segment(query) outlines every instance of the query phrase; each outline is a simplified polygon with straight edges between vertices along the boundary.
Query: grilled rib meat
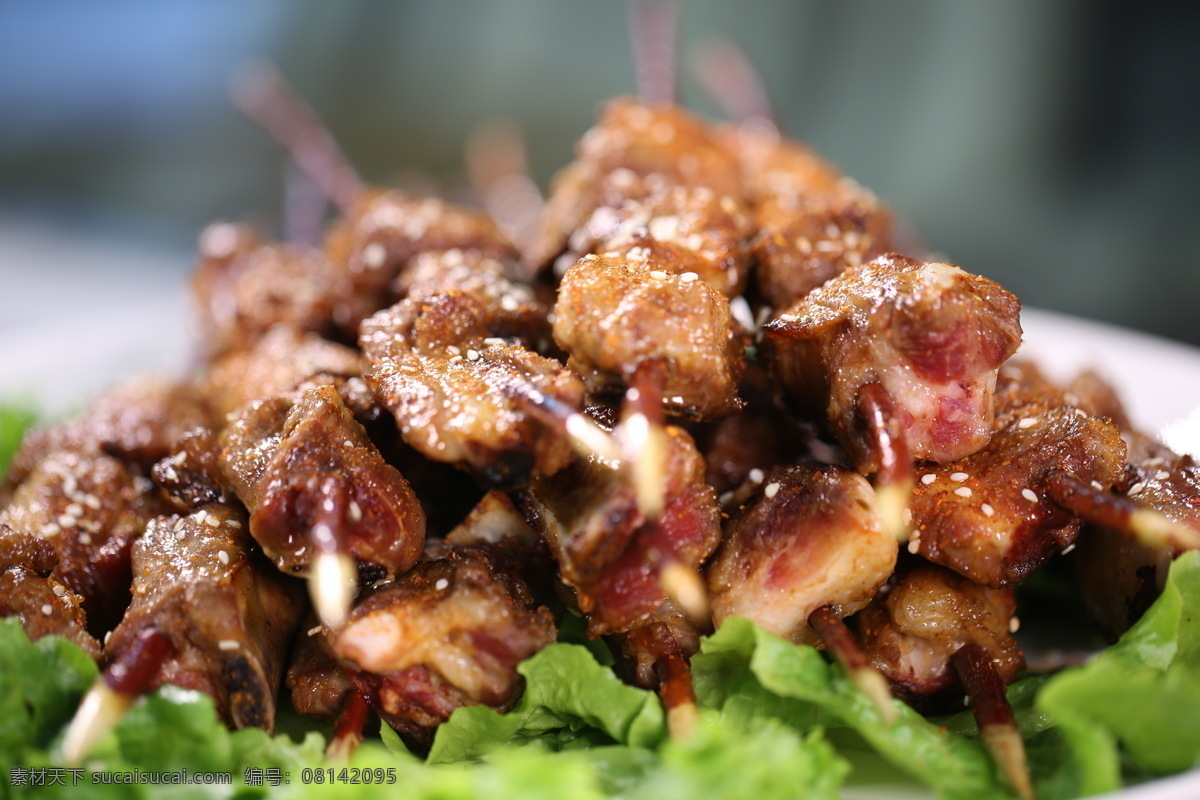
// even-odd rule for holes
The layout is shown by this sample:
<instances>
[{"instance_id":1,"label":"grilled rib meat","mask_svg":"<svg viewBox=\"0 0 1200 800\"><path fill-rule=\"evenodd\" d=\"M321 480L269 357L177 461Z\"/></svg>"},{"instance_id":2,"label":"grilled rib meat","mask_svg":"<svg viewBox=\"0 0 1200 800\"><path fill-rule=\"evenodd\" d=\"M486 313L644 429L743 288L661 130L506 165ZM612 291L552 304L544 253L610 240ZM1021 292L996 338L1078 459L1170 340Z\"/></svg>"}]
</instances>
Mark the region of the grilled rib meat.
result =
<instances>
[{"instance_id":1,"label":"grilled rib meat","mask_svg":"<svg viewBox=\"0 0 1200 800\"><path fill-rule=\"evenodd\" d=\"M659 362L663 367L665 382L661 389L667 410L694 419L710 419L734 413L742 407L736 392L743 369L743 343L733 324L727 299L693 274L676 275L626 264L617 258L587 256L570 269L563 278L554 312L554 338L570 356L569 365L581 375L591 393L611 393L623 390L644 363Z\"/></svg>"},{"instance_id":2,"label":"grilled rib meat","mask_svg":"<svg viewBox=\"0 0 1200 800\"><path fill-rule=\"evenodd\" d=\"M276 699L286 656L286 649L302 610L298 588L250 551L245 513L232 505L213 503L185 516L175 515L155 518L133 547L133 599L126 614L106 644L106 659L118 660L125 649L133 646L144 629L155 628L170 640L173 650L151 683L151 688L165 683L202 691L213 697L219 713L231 726L274 728Z\"/></svg>"},{"instance_id":3,"label":"grilled rib meat","mask_svg":"<svg viewBox=\"0 0 1200 800\"><path fill-rule=\"evenodd\" d=\"M903 427L911 457L945 463L976 452L988 442L992 432L993 409L992 396L998 367L1014 352L1020 340L1019 304L1015 297L991 281L946 264L925 263L890 254L840 274L765 327L763 346L778 381L800 408L826 418L859 471L872 474L880 469L882 458L864 432L860 408L865 387L878 384L887 403L889 416Z\"/></svg>"}]
</instances>

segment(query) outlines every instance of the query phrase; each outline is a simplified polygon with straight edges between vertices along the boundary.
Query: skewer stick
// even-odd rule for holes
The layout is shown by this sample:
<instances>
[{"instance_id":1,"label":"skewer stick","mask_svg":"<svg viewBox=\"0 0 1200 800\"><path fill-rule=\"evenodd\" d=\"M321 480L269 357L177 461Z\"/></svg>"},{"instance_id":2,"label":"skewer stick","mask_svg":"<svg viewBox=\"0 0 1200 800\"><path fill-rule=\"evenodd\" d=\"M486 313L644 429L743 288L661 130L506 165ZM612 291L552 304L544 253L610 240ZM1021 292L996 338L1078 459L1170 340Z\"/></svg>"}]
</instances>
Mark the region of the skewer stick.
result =
<instances>
[{"instance_id":1,"label":"skewer stick","mask_svg":"<svg viewBox=\"0 0 1200 800\"><path fill-rule=\"evenodd\" d=\"M616 432L622 450L623 462L628 468L639 511L648 519L655 519L661 515L665 507L666 475L669 441L663 426L664 417L662 403L665 369L661 361L655 359L641 364L636 371L626 392L622 410L622 420Z\"/></svg>"},{"instance_id":2,"label":"skewer stick","mask_svg":"<svg viewBox=\"0 0 1200 800\"><path fill-rule=\"evenodd\" d=\"M345 499L345 488L338 476L330 476L322 483L319 494L317 519L311 530L311 540L316 551L308 578L309 589L315 611L323 624L329 628L335 628L345 621L357 592L357 569L354 559L346 552L344 544L336 532L349 513Z\"/></svg>"},{"instance_id":3,"label":"skewer stick","mask_svg":"<svg viewBox=\"0 0 1200 800\"><path fill-rule=\"evenodd\" d=\"M64 761L70 765L80 764L101 738L114 729L136 699L147 690L162 665L173 652L173 647L168 637L155 627L148 627L139 634L132 646L111 663L85 696L66 732L62 747Z\"/></svg>"},{"instance_id":4,"label":"skewer stick","mask_svg":"<svg viewBox=\"0 0 1200 800\"><path fill-rule=\"evenodd\" d=\"M912 460L902 428L895 414L889 413L891 402L884 389L877 383L870 383L860 389L857 404L858 413L865 426L869 440L880 465L875 481L876 510L885 531L889 532L900 542L908 541L909 536L909 502L913 487Z\"/></svg>"},{"instance_id":5,"label":"skewer stick","mask_svg":"<svg viewBox=\"0 0 1200 800\"><path fill-rule=\"evenodd\" d=\"M692 623L702 628L707 628L711 623L711 611L707 584L697 571L678 560L671 560L663 564L659 572L660 585L667 597L676 603Z\"/></svg>"},{"instance_id":6,"label":"skewer stick","mask_svg":"<svg viewBox=\"0 0 1200 800\"><path fill-rule=\"evenodd\" d=\"M955 653L951 661L965 689L985 747L1011 786L1023 800L1033 800L1034 794L1027 763L1025 749L1010 706L1006 698L1004 685L986 651L978 645L968 644Z\"/></svg>"},{"instance_id":7,"label":"skewer stick","mask_svg":"<svg viewBox=\"0 0 1200 800\"><path fill-rule=\"evenodd\" d=\"M843 620L838 615L832 606L827 605L818 608L810 614L808 621L855 685L863 692L879 711L887 726L897 718L895 703L886 678L870 661Z\"/></svg>"},{"instance_id":8,"label":"skewer stick","mask_svg":"<svg viewBox=\"0 0 1200 800\"><path fill-rule=\"evenodd\" d=\"M495 121L477 128L469 138L466 151L468 172L473 187L482 200L486 210L520 251L524 252L535 236L546 203L536 183L530 176L523 137L516 126L506 121Z\"/></svg>"},{"instance_id":9,"label":"skewer stick","mask_svg":"<svg viewBox=\"0 0 1200 800\"><path fill-rule=\"evenodd\" d=\"M1047 477L1047 493L1054 502L1075 514L1097 524L1131 535L1147 546L1156 549L1172 549L1189 550L1200 549L1200 532L1183 523L1173 520L1158 510L1124 496L1106 492L1077 477L1060 470L1053 470Z\"/></svg>"},{"instance_id":10,"label":"skewer stick","mask_svg":"<svg viewBox=\"0 0 1200 800\"><path fill-rule=\"evenodd\" d=\"M554 397L548 396L525 380L514 380L506 384L508 394L526 406L528 410L544 422L562 429L583 453L595 457L601 461L615 467L621 460L621 449L612 435L590 418Z\"/></svg>"},{"instance_id":11,"label":"skewer stick","mask_svg":"<svg viewBox=\"0 0 1200 800\"><path fill-rule=\"evenodd\" d=\"M363 739L363 731L369 711L369 704L364 695L356 689L352 689L349 693L337 721L334 733L331 737L325 752L327 760L335 764L343 764L347 763Z\"/></svg>"},{"instance_id":12,"label":"skewer stick","mask_svg":"<svg viewBox=\"0 0 1200 800\"><path fill-rule=\"evenodd\" d=\"M638 96L643 103L650 105L668 105L674 103L676 96L675 58L676 54L675 40L681 3L676 0L630 0L628 22L633 50Z\"/></svg>"},{"instance_id":13,"label":"skewer stick","mask_svg":"<svg viewBox=\"0 0 1200 800\"><path fill-rule=\"evenodd\" d=\"M715 38L704 42L693 50L691 61L693 70L706 90L710 93L727 116L741 125L776 134L780 133L778 122L760 73L754 66L744 50L731 41L721 38Z\"/></svg>"},{"instance_id":14,"label":"skewer stick","mask_svg":"<svg viewBox=\"0 0 1200 800\"><path fill-rule=\"evenodd\" d=\"M363 183L328 131L313 111L272 64L260 61L247 64L235 76L231 86L231 95L234 105L263 128L287 150L298 167L346 214L364 191Z\"/></svg>"},{"instance_id":15,"label":"skewer stick","mask_svg":"<svg viewBox=\"0 0 1200 800\"><path fill-rule=\"evenodd\" d=\"M667 713L667 725L670 736L675 739L685 738L693 733L697 724L698 710L690 667L687 659L676 653L670 653L660 658L654 665L659 678L659 694Z\"/></svg>"}]
</instances>

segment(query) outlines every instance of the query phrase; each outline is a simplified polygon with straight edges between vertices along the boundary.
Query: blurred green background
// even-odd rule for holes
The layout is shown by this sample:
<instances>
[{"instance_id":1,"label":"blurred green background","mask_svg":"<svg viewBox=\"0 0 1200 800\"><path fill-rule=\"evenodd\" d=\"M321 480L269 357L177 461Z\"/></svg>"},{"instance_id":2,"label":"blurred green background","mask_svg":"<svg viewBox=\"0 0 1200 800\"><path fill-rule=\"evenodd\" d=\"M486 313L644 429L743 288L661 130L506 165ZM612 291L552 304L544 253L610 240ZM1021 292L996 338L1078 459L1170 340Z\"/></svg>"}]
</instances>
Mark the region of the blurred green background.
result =
<instances>
[{"instance_id":1,"label":"blurred green background","mask_svg":"<svg viewBox=\"0 0 1200 800\"><path fill-rule=\"evenodd\" d=\"M464 141L476 125L501 116L525 131L535 174L542 183L565 163L603 98L634 91L625 3L578 0L443 0L439 2L244 2L0 1L0 276L13 321L44 314L75 285L177 284L188 269L196 233L212 218L252 219L278 234L287 165L283 154L228 104L229 77L249 57L273 59L311 102L363 174L373 182L462 188ZM960 2L932 0L819 2L685 0L679 34L681 99L704 114L717 114L686 66L690 48L715 36L744 46L761 70L788 132L812 145L891 203L926 242L954 262L998 280L1031 305L1106 320L1200 344L1200 257L1191 242L1200 207L1200 5L1035 0ZM99 250L118 254L92 266L86 254Z\"/></svg>"}]
</instances>

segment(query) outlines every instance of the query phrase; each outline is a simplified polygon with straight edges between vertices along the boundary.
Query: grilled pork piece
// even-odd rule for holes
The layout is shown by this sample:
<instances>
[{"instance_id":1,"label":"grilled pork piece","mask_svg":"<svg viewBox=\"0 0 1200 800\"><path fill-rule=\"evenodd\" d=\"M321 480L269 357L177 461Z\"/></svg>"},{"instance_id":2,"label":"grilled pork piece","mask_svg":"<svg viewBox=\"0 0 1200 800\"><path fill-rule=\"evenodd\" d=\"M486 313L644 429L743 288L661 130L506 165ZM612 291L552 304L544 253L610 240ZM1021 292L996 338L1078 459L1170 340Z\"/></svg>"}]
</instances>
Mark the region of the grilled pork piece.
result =
<instances>
[{"instance_id":1,"label":"grilled pork piece","mask_svg":"<svg viewBox=\"0 0 1200 800\"><path fill-rule=\"evenodd\" d=\"M286 681L293 707L298 713L325 718L334 718L341 712L347 697L354 687L347 672L332 653L327 636L315 615L309 615L297 636L286 675Z\"/></svg>"},{"instance_id":2,"label":"grilled pork piece","mask_svg":"<svg viewBox=\"0 0 1200 800\"><path fill-rule=\"evenodd\" d=\"M256 556L250 549L245 512L231 505L214 502L186 516L173 515L155 518L133 546L133 601L105 646L106 659L118 662L144 631L154 629L169 639L172 650L148 687L170 684L205 692L214 698L219 713L231 726L274 728L276 699L286 656L286 648L302 612L298 587Z\"/></svg>"},{"instance_id":3,"label":"grilled pork piece","mask_svg":"<svg viewBox=\"0 0 1200 800\"><path fill-rule=\"evenodd\" d=\"M402 574L418 559L424 543L425 519L418 500L403 476L383 459L360 424L356 422L331 385L313 387L296 396L285 396L256 402L244 409L219 435L222 474L251 512L250 531L268 556L287 574L307 574L317 550L312 536L323 535L332 539L340 550L388 575Z\"/></svg>"},{"instance_id":4,"label":"grilled pork piece","mask_svg":"<svg viewBox=\"0 0 1200 800\"><path fill-rule=\"evenodd\" d=\"M379 309L387 307L399 299L393 284L418 254L455 250L471 250L503 262L515 260L516 253L494 221L484 214L449 204L437 199L412 197L397 191L370 190L365 192L331 228L325 240L325 252L337 277L339 296L345 299L337 317L338 325L351 337L357 333L360 322Z\"/></svg>"},{"instance_id":5,"label":"grilled pork piece","mask_svg":"<svg viewBox=\"0 0 1200 800\"><path fill-rule=\"evenodd\" d=\"M118 622L129 600L130 570L130 547L151 519L170 510L164 495L135 468L92 447L82 446L77 449L54 450L38 462L15 489L9 505L0 511L0 524L40 536L52 544L58 559L50 575L82 598L91 634L101 636Z\"/></svg>"},{"instance_id":6,"label":"grilled pork piece","mask_svg":"<svg viewBox=\"0 0 1200 800\"><path fill-rule=\"evenodd\" d=\"M932 710L952 697L951 690L959 684L950 659L965 645L976 645L983 649L1003 682L1010 684L1024 664L1024 659L1010 632L1014 625L1015 598L1011 590L982 587L951 571L923 563L898 579L889 592L880 595L855 618L860 640L875 666L889 678L896 693L912 704Z\"/></svg>"},{"instance_id":7,"label":"grilled pork piece","mask_svg":"<svg viewBox=\"0 0 1200 800\"><path fill-rule=\"evenodd\" d=\"M576 147L577 160L566 167L555 177L538 234L527 256L531 264L538 267L547 266L564 250L571 235L585 224L597 209L606 206L618 207L626 197L604 185L605 176L624 171L634 180L652 175L662 176L669 183L686 187L706 187L721 196L741 198L740 174L735 160L720 147L707 123L674 105L653 105L622 98L606 104L597 124L582 137Z\"/></svg>"},{"instance_id":8,"label":"grilled pork piece","mask_svg":"<svg viewBox=\"0 0 1200 800\"><path fill-rule=\"evenodd\" d=\"M820 637L808 624L813 611L830 605L838 617L849 616L865 606L891 575L897 560L897 543L883 529L874 512L874 492L864 478L853 472L833 467L817 470L804 467L771 470L754 497L729 518L721 547L707 569L715 625L734 615L749 618L770 632L796 642L814 644Z\"/></svg>"},{"instance_id":9,"label":"grilled pork piece","mask_svg":"<svg viewBox=\"0 0 1200 800\"><path fill-rule=\"evenodd\" d=\"M281 324L297 330L332 335L335 331L335 321L350 314L332 267L321 250L301 245L266 242L247 227L228 223L216 223L205 229L199 239L199 260L191 279L192 296L198 312L198 325L204 347L210 356L245 347L271 328Z\"/></svg>"},{"instance_id":10,"label":"grilled pork piece","mask_svg":"<svg viewBox=\"0 0 1200 800\"><path fill-rule=\"evenodd\" d=\"M1062 392L1042 382L1041 378L1016 367L1004 370L996 394L997 409L992 439L984 449L954 463L928 469L916 482L911 501L913 536L909 549L987 586L1006 586L1019 582L1058 551L1074 542L1083 524L1080 518L1057 505L1047 495L1048 482L1056 470L1106 491L1122 477L1126 448L1115 425L1071 404Z\"/></svg>"},{"instance_id":11,"label":"grilled pork piece","mask_svg":"<svg viewBox=\"0 0 1200 800\"><path fill-rule=\"evenodd\" d=\"M575 410L582 404L583 384L557 361L495 336L496 304L487 305L474 295L453 289L422 298L410 297L364 322L360 341L372 369L365 376L381 403L394 415L405 442L432 460L461 464L492 486L511 488L525 483L533 472L548 474L560 469L571 458L570 444L554 425L531 413L529 395L542 395Z\"/></svg>"},{"instance_id":12,"label":"grilled pork piece","mask_svg":"<svg viewBox=\"0 0 1200 800\"><path fill-rule=\"evenodd\" d=\"M887 210L870 192L855 187L813 197L777 196L759 203L754 209L754 221L757 232L753 244L756 284L762 298L777 313L782 313L830 279L884 254L892 248L891 219Z\"/></svg>"},{"instance_id":13,"label":"grilled pork piece","mask_svg":"<svg viewBox=\"0 0 1200 800\"><path fill-rule=\"evenodd\" d=\"M517 576L500 567L489 546L438 545L407 574L374 590L357 604L346 623L330 635L330 647L347 669L350 678L382 718L412 743L427 747L435 730L459 706L482 704L501 711L511 708L523 686L516 665L556 639L552 616L544 607L536 607L526 584Z\"/></svg>"},{"instance_id":14,"label":"grilled pork piece","mask_svg":"<svg viewBox=\"0 0 1200 800\"><path fill-rule=\"evenodd\" d=\"M588 634L593 637L624 631L661 607L667 596L660 579L665 568L675 563L696 572L720 539L719 514L714 490L703 482L706 467L690 436L680 428L667 425L663 472L663 511L657 519L649 520L639 509L636 486L631 485L629 474L593 457L579 458L555 475L538 477L522 495L522 502L532 525L549 545L565 583L573 590L579 609L588 616Z\"/></svg>"},{"instance_id":15,"label":"grilled pork piece","mask_svg":"<svg viewBox=\"0 0 1200 800\"><path fill-rule=\"evenodd\" d=\"M379 408L362 378L364 364L361 354L351 347L330 341L317 334L285 326L277 326L267 331L251 345L228 353L212 361L201 383L201 390L223 419L256 400L286 395L313 386L328 384L335 386L345 403L359 419L367 421L379 416Z\"/></svg>"},{"instance_id":16,"label":"grilled pork piece","mask_svg":"<svg viewBox=\"0 0 1200 800\"><path fill-rule=\"evenodd\" d=\"M35 640L50 635L60 636L74 643L95 660L100 660L101 650L99 642L88 632L86 614L83 608L83 598L51 575L59 560L54 545L42 537L16 530L0 523L0 617L17 617L30 638Z\"/></svg>"},{"instance_id":17,"label":"grilled pork piece","mask_svg":"<svg viewBox=\"0 0 1200 800\"><path fill-rule=\"evenodd\" d=\"M886 459L867 432L863 402L868 393L887 419L902 429L910 458L946 463L977 452L992 435L993 395L997 369L1014 352L1020 341L1019 304L1015 297L991 281L947 264L926 263L890 254L840 274L766 326L763 346L778 381L802 410L826 418L860 473L876 473Z\"/></svg>"},{"instance_id":18,"label":"grilled pork piece","mask_svg":"<svg viewBox=\"0 0 1200 800\"><path fill-rule=\"evenodd\" d=\"M560 260L567 267L586 254L603 254L651 269L661 269L675 274L694 273L729 299L740 295L750 273L750 240L753 234L749 212L737 197L718 194L706 186L694 187L675 184L659 173L642 178L627 170L619 170L606 177L600 194L604 201L570 238L568 251Z\"/></svg>"},{"instance_id":19,"label":"grilled pork piece","mask_svg":"<svg viewBox=\"0 0 1200 800\"><path fill-rule=\"evenodd\" d=\"M604 394L622 391L645 364L655 361L662 366L664 382L661 388L667 410L694 419L710 419L736 413L742 405L736 393L743 368L743 342L732 321L727 299L692 273L676 275L659 270L649 270L606 257L587 256L570 269L563 278L554 312L554 338L570 356L568 364L582 376L590 392Z\"/></svg>"},{"instance_id":20,"label":"grilled pork piece","mask_svg":"<svg viewBox=\"0 0 1200 800\"><path fill-rule=\"evenodd\" d=\"M82 414L60 423L33 429L27 433L10 466L0 491L0 503L6 502L17 485L24 480L40 461L57 451L101 451L135 468L148 468L171 452L183 434L195 427L212 424L212 410L191 381L176 381L154 376L140 376L121 381L92 399Z\"/></svg>"}]
</instances>

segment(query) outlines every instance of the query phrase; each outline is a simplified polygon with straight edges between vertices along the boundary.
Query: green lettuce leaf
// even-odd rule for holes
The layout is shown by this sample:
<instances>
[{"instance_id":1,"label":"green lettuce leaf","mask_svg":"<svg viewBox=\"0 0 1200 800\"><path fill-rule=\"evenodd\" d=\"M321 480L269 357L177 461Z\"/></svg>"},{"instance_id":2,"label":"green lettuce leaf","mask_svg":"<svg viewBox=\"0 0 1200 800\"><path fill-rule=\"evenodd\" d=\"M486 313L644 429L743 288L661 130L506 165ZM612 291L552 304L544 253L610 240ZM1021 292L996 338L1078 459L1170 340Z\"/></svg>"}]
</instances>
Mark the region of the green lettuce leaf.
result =
<instances>
[{"instance_id":1,"label":"green lettuce leaf","mask_svg":"<svg viewBox=\"0 0 1200 800\"><path fill-rule=\"evenodd\" d=\"M771 716L802 731L818 724L831 728L846 727L898 769L928 786L943 798L1009 797L983 748L977 742L951 733L897 702L898 720L887 726L878 711L838 667L830 664L813 648L793 645L741 619L731 619L702 644L701 652L692 659L700 705L718 709L724 718L740 721ZM854 746L854 738L845 738L848 747Z\"/></svg>"},{"instance_id":2,"label":"green lettuce leaf","mask_svg":"<svg viewBox=\"0 0 1200 800\"><path fill-rule=\"evenodd\" d=\"M1038 708L1056 723L1077 768L1081 795L1114 790L1122 785L1122 755L1149 774L1165 774L1190 768L1200 763L1200 653L1200 552L1189 552L1173 562L1163 593L1141 620L1124 635L1119 642L1086 665L1065 671L1048 681L1036 700Z\"/></svg>"},{"instance_id":3,"label":"green lettuce leaf","mask_svg":"<svg viewBox=\"0 0 1200 800\"><path fill-rule=\"evenodd\" d=\"M4 476L26 432L35 423L37 416L28 404L8 401L0 404L0 479Z\"/></svg>"},{"instance_id":4,"label":"green lettuce leaf","mask_svg":"<svg viewBox=\"0 0 1200 800\"><path fill-rule=\"evenodd\" d=\"M506 746L516 746L535 738L545 747L556 750L565 749L581 739L588 744L614 743L637 747L654 747L665 737L664 714L656 694L623 684L610 669L600 664L589 650L579 645L554 644L522 663L518 668L526 681L525 692L515 708L504 716L482 706L460 708L439 728L429 756L429 763L446 763L475 759Z\"/></svg>"}]
</instances>

